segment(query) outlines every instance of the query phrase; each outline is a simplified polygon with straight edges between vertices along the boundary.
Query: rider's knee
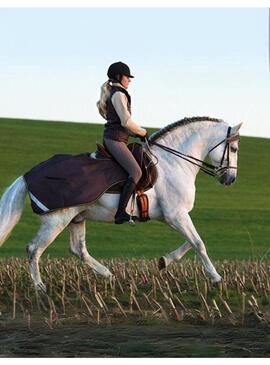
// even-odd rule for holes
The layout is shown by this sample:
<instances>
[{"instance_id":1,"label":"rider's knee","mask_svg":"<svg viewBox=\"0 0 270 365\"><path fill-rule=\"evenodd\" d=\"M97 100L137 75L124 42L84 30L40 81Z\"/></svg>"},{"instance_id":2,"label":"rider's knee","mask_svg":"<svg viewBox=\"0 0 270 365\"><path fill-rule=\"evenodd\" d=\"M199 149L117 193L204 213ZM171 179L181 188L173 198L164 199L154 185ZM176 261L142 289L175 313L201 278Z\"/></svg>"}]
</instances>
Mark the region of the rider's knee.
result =
<instances>
[{"instance_id":1,"label":"rider's knee","mask_svg":"<svg viewBox=\"0 0 270 365\"><path fill-rule=\"evenodd\" d=\"M139 167L138 169L136 169L132 175L132 177L136 185L138 183L142 176L142 171Z\"/></svg>"}]
</instances>

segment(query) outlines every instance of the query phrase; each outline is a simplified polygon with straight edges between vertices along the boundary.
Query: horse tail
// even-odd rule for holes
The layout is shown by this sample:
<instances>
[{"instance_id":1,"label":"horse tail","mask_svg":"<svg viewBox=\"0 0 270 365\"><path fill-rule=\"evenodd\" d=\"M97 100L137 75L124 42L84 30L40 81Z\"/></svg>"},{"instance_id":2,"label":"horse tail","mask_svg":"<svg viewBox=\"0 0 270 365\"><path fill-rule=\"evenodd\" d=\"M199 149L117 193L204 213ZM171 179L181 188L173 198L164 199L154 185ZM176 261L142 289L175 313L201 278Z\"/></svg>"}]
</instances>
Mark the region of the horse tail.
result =
<instances>
[{"instance_id":1,"label":"horse tail","mask_svg":"<svg viewBox=\"0 0 270 365\"><path fill-rule=\"evenodd\" d=\"M24 208L24 203L27 191L25 182L24 181L24 177L20 176L7 188L2 197L0 201L0 246L3 244L10 234L15 225L17 224L20 218Z\"/></svg>"}]
</instances>

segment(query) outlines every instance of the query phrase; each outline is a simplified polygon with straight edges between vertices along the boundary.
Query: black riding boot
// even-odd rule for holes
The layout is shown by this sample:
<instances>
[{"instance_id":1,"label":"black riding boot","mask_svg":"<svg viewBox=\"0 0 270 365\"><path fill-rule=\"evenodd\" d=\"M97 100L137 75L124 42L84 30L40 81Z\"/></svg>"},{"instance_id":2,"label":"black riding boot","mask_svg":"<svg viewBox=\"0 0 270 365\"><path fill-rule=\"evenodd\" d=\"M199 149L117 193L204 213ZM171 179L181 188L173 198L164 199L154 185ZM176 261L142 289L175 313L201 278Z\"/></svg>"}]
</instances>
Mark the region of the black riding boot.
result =
<instances>
[{"instance_id":1,"label":"black riding boot","mask_svg":"<svg viewBox=\"0 0 270 365\"><path fill-rule=\"evenodd\" d=\"M132 177L129 177L126 182L122 189L119 202L118 209L115 216L115 224L122 224L122 223L130 221L130 215L126 213L126 211L125 210L131 196L135 189L136 185Z\"/></svg>"}]
</instances>

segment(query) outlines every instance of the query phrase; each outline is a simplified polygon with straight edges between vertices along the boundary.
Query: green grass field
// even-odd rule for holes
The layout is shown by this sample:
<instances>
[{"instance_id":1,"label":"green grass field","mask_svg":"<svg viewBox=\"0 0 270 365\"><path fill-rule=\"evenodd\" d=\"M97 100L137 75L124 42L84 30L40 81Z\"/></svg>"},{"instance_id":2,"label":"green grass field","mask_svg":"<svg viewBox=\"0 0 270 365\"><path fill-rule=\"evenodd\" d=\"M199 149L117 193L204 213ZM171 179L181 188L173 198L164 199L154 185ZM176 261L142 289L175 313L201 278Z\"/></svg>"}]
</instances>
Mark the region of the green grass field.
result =
<instances>
[{"instance_id":1,"label":"green grass field","mask_svg":"<svg viewBox=\"0 0 270 365\"><path fill-rule=\"evenodd\" d=\"M242 137L239 158L238 181L231 187L225 188L212 178L200 173L197 182L197 195L195 207L191 215L199 233L205 241L210 257L215 260L232 259L247 259L258 260L270 258L270 176L269 161L270 139ZM74 154L95 150L95 141L102 141L103 126L94 124L71 123L8 119L0 118L0 195L11 184L14 179L23 174L33 166L57 153L70 153ZM177 248L184 240L179 234L163 223L153 221L131 227L127 225L117 226L110 224L87 222L87 240L90 253L97 258L128 257L138 257L153 258ZM9 256L25 256L25 248L27 243L37 231L39 224L39 217L33 214L27 197L27 204L21 220L10 237L0 249L0 257ZM64 231L56 240L45 253L51 257L69 256L68 247L68 232ZM194 253L190 253L188 257L193 257Z\"/></svg>"}]
</instances>

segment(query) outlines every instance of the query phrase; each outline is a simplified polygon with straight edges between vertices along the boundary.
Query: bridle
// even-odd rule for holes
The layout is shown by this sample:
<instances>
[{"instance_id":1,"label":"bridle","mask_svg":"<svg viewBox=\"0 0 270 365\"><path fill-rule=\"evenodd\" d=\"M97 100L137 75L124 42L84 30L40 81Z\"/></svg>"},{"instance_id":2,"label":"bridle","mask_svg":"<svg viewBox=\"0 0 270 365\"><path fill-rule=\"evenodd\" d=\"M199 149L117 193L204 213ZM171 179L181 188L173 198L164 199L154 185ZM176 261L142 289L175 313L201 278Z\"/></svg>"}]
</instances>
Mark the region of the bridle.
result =
<instances>
[{"instance_id":1,"label":"bridle","mask_svg":"<svg viewBox=\"0 0 270 365\"><path fill-rule=\"evenodd\" d=\"M148 145L148 149L151 154L154 154L149 150L149 145L154 145L168 152L189 162L194 165L198 166L201 170L207 174L212 176L219 177L224 174L230 169L237 169L237 166L229 166L230 148L230 143L236 140L240 139L239 133L231 135L231 127L228 127L226 138L221 141L208 151L208 154L218 147L220 145L225 142L226 142L222 156L218 167L201 160L194 157L173 149L167 146L151 140L146 140L146 144ZM226 155L227 164L226 166L222 166Z\"/></svg>"},{"instance_id":2,"label":"bridle","mask_svg":"<svg viewBox=\"0 0 270 365\"><path fill-rule=\"evenodd\" d=\"M218 176L222 175L227 172L228 169L236 169L237 171L237 167L235 166L231 166L229 165L230 151L230 143L237 140L239 141L240 139L240 137L238 133L231 135L231 127L228 127L227 134L226 138L224 139L207 152L209 153L208 154L224 142L226 142L222 156L219 166L216 169L216 175ZM227 165L223 167L223 165L222 167L225 158L225 154L227 158Z\"/></svg>"}]
</instances>

